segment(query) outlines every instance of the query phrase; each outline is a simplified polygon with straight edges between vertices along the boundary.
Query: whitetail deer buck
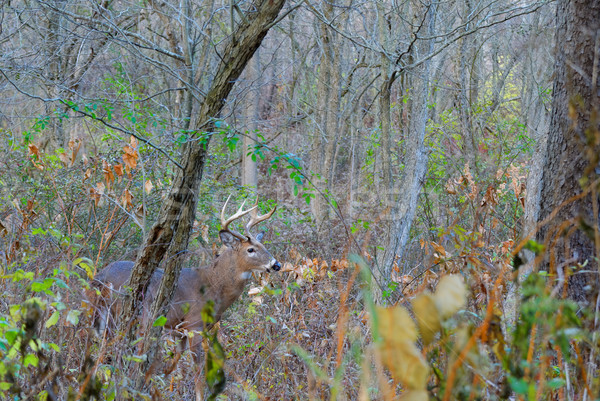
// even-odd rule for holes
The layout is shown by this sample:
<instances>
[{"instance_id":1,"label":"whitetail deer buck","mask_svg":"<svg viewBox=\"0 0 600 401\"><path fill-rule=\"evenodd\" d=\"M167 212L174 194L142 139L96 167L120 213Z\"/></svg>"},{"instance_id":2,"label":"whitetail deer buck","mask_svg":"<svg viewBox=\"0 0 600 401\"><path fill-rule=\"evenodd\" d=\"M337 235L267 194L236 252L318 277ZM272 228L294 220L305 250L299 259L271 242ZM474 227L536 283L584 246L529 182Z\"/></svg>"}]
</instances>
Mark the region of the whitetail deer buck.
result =
<instances>
[{"instance_id":1,"label":"whitetail deer buck","mask_svg":"<svg viewBox=\"0 0 600 401\"><path fill-rule=\"evenodd\" d=\"M262 234L254 236L250 231L253 226L271 217L276 208L264 215L257 215L257 204L244 212L243 203L236 213L226 220L225 213L229 197L221 212L221 228L219 235L224 246L222 251L210 265L194 268L186 268L182 269L170 307L165 325L168 329L176 330L181 339L182 352L187 341L183 332L204 330L204 325L201 313L207 301L212 300L214 304L215 322L219 321L224 311L236 301L243 291L253 272L267 272L271 270L280 271L281 264L270 254L261 242ZM101 331L115 327L114 318L119 312L116 298L129 278L135 262L129 261L118 261L110 264L99 273L94 280L93 286L99 290L100 296L95 296L94 303L97 310L93 325ZM142 318L144 326L148 323L150 307L156 294L163 274L163 270L157 270L152 277L144 301ZM230 223L249 213L251 217L245 228L245 236L229 228ZM190 346L196 362L200 362L200 347L202 336L197 335L190 338Z\"/></svg>"}]
</instances>

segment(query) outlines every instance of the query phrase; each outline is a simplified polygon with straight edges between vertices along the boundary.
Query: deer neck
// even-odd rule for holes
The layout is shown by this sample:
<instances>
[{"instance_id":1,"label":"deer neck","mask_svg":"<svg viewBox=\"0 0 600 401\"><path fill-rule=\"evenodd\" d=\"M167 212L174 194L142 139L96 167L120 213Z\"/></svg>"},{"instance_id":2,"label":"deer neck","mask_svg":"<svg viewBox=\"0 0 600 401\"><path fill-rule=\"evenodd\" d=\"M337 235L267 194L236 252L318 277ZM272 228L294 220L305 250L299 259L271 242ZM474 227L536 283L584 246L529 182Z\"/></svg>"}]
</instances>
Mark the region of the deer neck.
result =
<instances>
[{"instance_id":1,"label":"deer neck","mask_svg":"<svg viewBox=\"0 0 600 401\"><path fill-rule=\"evenodd\" d=\"M207 268L199 270L200 276L200 281L205 285L206 299L212 299L215 303L215 311L218 316L239 298L250 278L251 274L240 273L238 269L238 262L234 251L229 249L224 252Z\"/></svg>"}]
</instances>

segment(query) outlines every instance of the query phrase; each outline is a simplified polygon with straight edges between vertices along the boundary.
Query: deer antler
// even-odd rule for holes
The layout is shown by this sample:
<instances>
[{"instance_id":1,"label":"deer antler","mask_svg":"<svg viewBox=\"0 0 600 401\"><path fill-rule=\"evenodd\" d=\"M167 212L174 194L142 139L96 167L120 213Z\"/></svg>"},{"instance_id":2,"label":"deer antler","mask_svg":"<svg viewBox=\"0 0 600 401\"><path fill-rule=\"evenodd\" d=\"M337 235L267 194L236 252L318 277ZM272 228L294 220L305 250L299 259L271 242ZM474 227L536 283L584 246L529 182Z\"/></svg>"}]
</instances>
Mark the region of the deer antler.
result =
<instances>
[{"instance_id":1,"label":"deer antler","mask_svg":"<svg viewBox=\"0 0 600 401\"><path fill-rule=\"evenodd\" d=\"M243 208L245 203L245 199L244 201L238 210L234 215L230 217L226 220L225 217L225 211L231 195L230 194L225 203L221 212L221 231L227 231L242 241L247 239L246 237L239 233L228 228L229 224L243 216L253 211L256 215L256 210L258 206L256 205L249 209L244 211Z\"/></svg>"},{"instance_id":2,"label":"deer antler","mask_svg":"<svg viewBox=\"0 0 600 401\"><path fill-rule=\"evenodd\" d=\"M251 213L250 214L251 218L249 222L245 225L245 232L248 237L252 237L254 236L250 233L250 229L257 224L271 217L276 210L277 206L268 213L259 216L257 211L258 205L258 196L254 206L251 210L250 208Z\"/></svg>"}]
</instances>

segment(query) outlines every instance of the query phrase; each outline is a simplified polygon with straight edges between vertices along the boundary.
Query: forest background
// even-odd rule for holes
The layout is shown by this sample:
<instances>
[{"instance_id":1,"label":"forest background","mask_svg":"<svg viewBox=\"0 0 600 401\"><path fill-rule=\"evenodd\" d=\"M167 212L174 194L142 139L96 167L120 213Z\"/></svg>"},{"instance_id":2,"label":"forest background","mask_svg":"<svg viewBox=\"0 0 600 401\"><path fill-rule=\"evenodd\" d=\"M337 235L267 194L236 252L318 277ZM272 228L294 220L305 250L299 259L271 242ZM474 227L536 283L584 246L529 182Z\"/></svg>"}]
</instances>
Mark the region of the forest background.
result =
<instances>
[{"instance_id":1,"label":"forest background","mask_svg":"<svg viewBox=\"0 0 600 401\"><path fill-rule=\"evenodd\" d=\"M247 294L227 313L211 346L213 361L204 367L209 397L223 399L515 399L599 400L600 396L598 324L600 319L598 214L600 7L599 0L371 1L249 1L3 0L0 12L0 268L3 295L0 305L0 391L4 399L192 399L194 377L200 369L186 353L170 376L155 372L140 381L140 369L151 356L137 353L137 340L99 342L89 329L91 313L83 295L96 271L112 260L137 259L125 322L138 314L145 281L160 264L174 283L182 266L206 264L216 252L220 208L231 193L237 202L260 195L259 209L279 208L267 225L266 246L285 265L281 273L255 278ZM176 353L174 344L157 340L159 326L141 341L156 344L165 359ZM173 296L167 284L164 305Z\"/></svg>"}]
</instances>

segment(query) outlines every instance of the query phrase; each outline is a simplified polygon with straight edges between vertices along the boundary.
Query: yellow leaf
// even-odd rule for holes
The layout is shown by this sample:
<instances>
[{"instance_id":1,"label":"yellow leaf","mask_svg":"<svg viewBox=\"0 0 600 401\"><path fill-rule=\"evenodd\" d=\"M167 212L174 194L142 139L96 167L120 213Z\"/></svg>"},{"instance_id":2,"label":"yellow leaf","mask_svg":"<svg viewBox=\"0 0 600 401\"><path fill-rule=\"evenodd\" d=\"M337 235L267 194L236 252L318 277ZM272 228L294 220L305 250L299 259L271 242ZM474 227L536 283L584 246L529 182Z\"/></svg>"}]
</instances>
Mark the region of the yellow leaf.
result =
<instances>
[{"instance_id":1,"label":"yellow leaf","mask_svg":"<svg viewBox=\"0 0 600 401\"><path fill-rule=\"evenodd\" d=\"M395 307L389 308L377 307L376 319L378 331L382 340L379 344L380 355L384 364L390 371L395 379L401 383L408 389L424 390L429 376L429 369L425 360L416 346L414 342L417 338L416 326L406 310L401 307Z\"/></svg>"},{"instance_id":2,"label":"yellow leaf","mask_svg":"<svg viewBox=\"0 0 600 401\"><path fill-rule=\"evenodd\" d=\"M428 395L427 391L423 390L419 390L415 391L414 390L410 390L405 392L400 396L399 400L402 401L428 401Z\"/></svg>"},{"instance_id":3,"label":"yellow leaf","mask_svg":"<svg viewBox=\"0 0 600 401\"><path fill-rule=\"evenodd\" d=\"M384 340L393 342L397 340L404 341L416 341L418 336L415 324L408 313L407 310L401 307L393 307L387 308L377 306L377 320L379 333Z\"/></svg>"},{"instance_id":4,"label":"yellow leaf","mask_svg":"<svg viewBox=\"0 0 600 401\"><path fill-rule=\"evenodd\" d=\"M441 319L445 319L451 316L459 310L465 308L467 292L462 278L458 275L449 275L441 278L435 293L435 300Z\"/></svg>"},{"instance_id":5,"label":"yellow leaf","mask_svg":"<svg viewBox=\"0 0 600 401\"><path fill-rule=\"evenodd\" d=\"M441 328L441 320L436 301L433 295L429 293L421 293L416 297L412 303L413 309L420 331L424 344L427 345L432 342L435 335Z\"/></svg>"}]
</instances>

